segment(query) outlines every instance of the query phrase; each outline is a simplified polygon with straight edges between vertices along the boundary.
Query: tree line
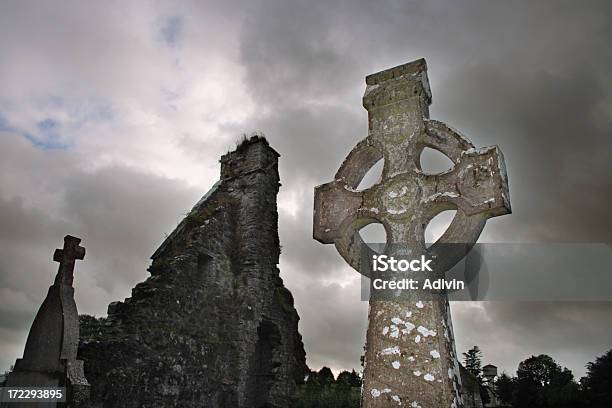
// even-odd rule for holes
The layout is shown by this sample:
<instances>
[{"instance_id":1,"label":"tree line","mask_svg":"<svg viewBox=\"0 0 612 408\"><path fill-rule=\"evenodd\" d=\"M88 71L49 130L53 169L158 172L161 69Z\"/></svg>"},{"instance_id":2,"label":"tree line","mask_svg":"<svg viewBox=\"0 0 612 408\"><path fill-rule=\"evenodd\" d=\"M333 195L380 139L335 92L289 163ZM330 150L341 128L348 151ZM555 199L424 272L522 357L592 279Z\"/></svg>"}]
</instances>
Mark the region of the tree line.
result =
<instances>
[{"instance_id":1,"label":"tree line","mask_svg":"<svg viewBox=\"0 0 612 408\"><path fill-rule=\"evenodd\" d=\"M464 353L464 366L472 375L474 381L463 385L468 391L474 392L478 386L484 405L492 403L491 396L496 398L499 406L511 408L612 408L612 349L587 364L587 374L577 382L571 370L558 364L552 357L545 355L532 356L519 363L515 376L503 373L490 382L483 376L482 363L482 353L477 345ZM311 371L303 383L298 388L295 408L359 408L362 377L355 370L341 372L336 379L329 367L324 367L317 371Z\"/></svg>"},{"instance_id":2,"label":"tree line","mask_svg":"<svg viewBox=\"0 0 612 408\"><path fill-rule=\"evenodd\" d=\"M298 387L296 408L358 408L360 404L360 392L362 380L359 374L354 369L350 372L342 371L336 379L331 369L327 367L323 367L318 371L311 371L308 375L304 383Z\"/></svg>"},{"instance_id":3,"label":"tree line","mask_svg":"<svg viewBox=\"0 0 612 408\"><path fill-rule=\"evenodd\" d=\"M463 354L465 368L476 378L481 388L484 403L489 402L489 394L486 389L492 391L502 406L516 408L612 408L612 349L592 362L587 363L587 374L577 382L571 370L560 365L550 356L543 354L536 356L532 356L519 363L515 377L502 372L491 384L484 378L481 363L482 353L477 345Z\"/></svg>"}]
</instances>

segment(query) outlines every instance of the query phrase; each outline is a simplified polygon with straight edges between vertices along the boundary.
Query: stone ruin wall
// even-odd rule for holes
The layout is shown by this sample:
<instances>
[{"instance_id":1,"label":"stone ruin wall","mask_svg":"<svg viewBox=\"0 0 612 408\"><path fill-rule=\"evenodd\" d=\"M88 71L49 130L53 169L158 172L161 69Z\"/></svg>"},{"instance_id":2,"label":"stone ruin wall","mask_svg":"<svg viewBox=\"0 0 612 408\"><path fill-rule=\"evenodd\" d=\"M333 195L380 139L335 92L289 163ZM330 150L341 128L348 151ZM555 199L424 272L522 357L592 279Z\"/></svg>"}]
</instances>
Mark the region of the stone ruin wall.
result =
<instances>
[{"instance_id":1,"label":"stone ruin wall","mask_svg":"<svg viewBox=\"0 0 612 408\"><path fill-rule=\"evenodd\" d=\"M303 344L298 329L298 317L291 294L284 286L277 267L280 253L276 199L279 188L278 155L263 138L253 137L221 158L221 179L200 201L154 254L149 278L133 287L131 298L109 304L107 319L81 316L81 339L78 358L85 361L85 374L91 385L93 407L209 407L230 408L291 407L296 384L301 382L307 369Z\"/></svg>"}]
</instances>

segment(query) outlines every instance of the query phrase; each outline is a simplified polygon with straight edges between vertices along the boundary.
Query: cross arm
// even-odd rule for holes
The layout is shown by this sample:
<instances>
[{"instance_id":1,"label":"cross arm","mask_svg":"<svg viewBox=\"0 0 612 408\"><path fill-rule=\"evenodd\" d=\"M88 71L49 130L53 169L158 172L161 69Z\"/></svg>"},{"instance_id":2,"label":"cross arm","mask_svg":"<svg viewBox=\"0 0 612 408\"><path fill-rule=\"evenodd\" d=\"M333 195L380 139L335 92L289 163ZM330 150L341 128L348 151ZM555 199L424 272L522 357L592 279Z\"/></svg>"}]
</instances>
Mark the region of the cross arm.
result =
<instances>
[{"instance_id":1,"label":"cross arm","mask_svg":"<svg viewBox=\"0 0 612 408\"><path fill-rule=\"evenodd\" d=\"M355 215L362 206L363 200L363 194L354 190L346 184L343 178L315 187L314 213L313 238L324 244L333 243L339 232L342 221Z\"/></svg>"},{"instance_id":2,"label":"cross arm","mask_svg":"<svg viewBox=\"0 0 612 408\"><path fill-rule=\"evenodd\" d=\"M340 233L341 226L346 220L355 218L358 214L366 218L370 215L374 215L371 210L363 208L364 192L355 190L371 167L383 157L380 151L373 146L369 137L356 144L336 173L334 181L315 187L313 237L318 241L325 244L333 243Z\"/></svg>"},{"instance_id":3,"label":"cross arm","mask_svg":"<svg viewBox=\"0 0 612 408\"><path fill-rule=\"evenodd\" d=\"M59 269L55 281L56 284L61 283L68 285L72 285L75 260L80 260L84 259L86 251L84 247L80 246L81 239L68 235L64 236L64 245L63 249L56 249L53 256L54 261L60 263Z\"/></svg>"},{"instance_id":4,"label":"cross arm","mask_svg":"<svg viewBox=\"0 0 612 408\"><path fill-rule=\"evenodd\" d=\"M508 184L503 155L497 146L478 149L472 148L462 151L452 171L439 175L425 175L424 192L421 203L426 206L430 207L430 212L438 212L455 207L467 215L483 213L488 217L492 217L511 213L508 189Z\"/></svg>"}]
</instances>

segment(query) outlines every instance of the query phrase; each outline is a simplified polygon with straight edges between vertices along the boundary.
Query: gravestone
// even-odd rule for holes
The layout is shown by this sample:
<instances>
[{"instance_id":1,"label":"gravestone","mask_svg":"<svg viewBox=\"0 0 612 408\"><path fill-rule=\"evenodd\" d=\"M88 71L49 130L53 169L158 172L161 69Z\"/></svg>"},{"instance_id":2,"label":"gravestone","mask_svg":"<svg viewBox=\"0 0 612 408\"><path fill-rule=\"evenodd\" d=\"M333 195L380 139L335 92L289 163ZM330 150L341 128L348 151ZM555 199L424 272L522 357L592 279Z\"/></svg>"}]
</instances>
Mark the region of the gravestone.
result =
<instances>
[{"instance_id":1,"label":"gravestone","mask_svg":"<svg viewBox=\"0 0 612 408\"><path fill-rule=\"evenodd\" d=\"M400 243L404 255L415 259L424 254L433 260L438 273L446 271L460 260L476 241L488 218L511 213L503 155L498 147L476 149L469 140L443 123L429 119L430 91L425 60L423 59L367 76L363 105L368 110L369 135L356 145L342 164L333 181L315 188L314 238L325 244L334 244L341 255L353 268L363 273L361 254L363 242L358 230L371 223L380 223L385 227L388 248ZM460 372L455 348L448 301L443 296L432 300L370 300L362 398L364 408L404 406L416 408L463 407ZM425 174L420 166L420 155L426 147L438 150L450 158L454 165L451 170L438 174ZM456 215L446 231L430 248L425 245L424 231L430 220L442 211L456 208ZM362 191L356 190L369 169L382 159L384 163L381 179L371 187Z\"/></svg>"},{"instance_id":2,"label":"gravestone","mask_svg":"<svg viewBox=\"0 0 612 408\"><path fill-rule=\"evenodd\" d=\"M55 251L54 260L60 264L56 278L38 312L30 329L22 359L18 359L7 380L6 387L66 387L66 405L59 406L78 407L86 406L89 394L89 385L83 373L83 362L77 359L77 352L79 341L79 320L74 295L73 281L75 261L84 259L86 249L79 245L81 239L68 235L64 239L64 247ZM31 403L11 403L4 405L13 408L24 406L32 406ZM53 402L38 403L38 407L54 407L59 405Z\"/></svg>"}]
</instances>

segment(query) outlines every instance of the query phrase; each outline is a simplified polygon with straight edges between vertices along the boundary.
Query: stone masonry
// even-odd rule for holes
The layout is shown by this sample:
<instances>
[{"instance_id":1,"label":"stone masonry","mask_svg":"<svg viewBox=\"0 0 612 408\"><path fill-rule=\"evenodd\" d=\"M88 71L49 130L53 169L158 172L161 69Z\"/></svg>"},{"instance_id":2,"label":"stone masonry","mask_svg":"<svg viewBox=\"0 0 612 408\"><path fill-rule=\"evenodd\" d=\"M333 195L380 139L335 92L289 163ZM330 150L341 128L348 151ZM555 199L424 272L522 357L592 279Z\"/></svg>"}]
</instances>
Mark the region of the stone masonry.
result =
<instances>
[{"instance_id":1,"label":"stone masonry","mask_svg":"<svg viewBox=\"0 0 612 408\"><path fill-rule=\"evenodd\" d=\"M81 340L78 357L85 361L85 374L92 386L91 397L94 407L186 407L237 408L290 407L296 386L304 377L306 370L305 353L298 329L298 317L291 294L284 286L277 267L280 252L276 199L279 188L278 154L262 136L243 140L236 150L221 157L221 178L195 206L152 256L151 277L134 287L130 298L109 304L107 318L81 317Z\"/></svg>"}]
</instances>

